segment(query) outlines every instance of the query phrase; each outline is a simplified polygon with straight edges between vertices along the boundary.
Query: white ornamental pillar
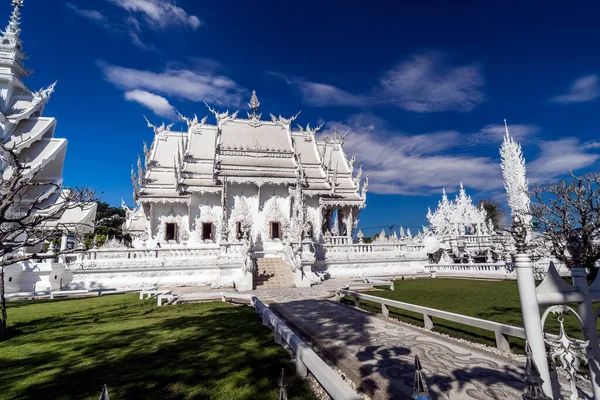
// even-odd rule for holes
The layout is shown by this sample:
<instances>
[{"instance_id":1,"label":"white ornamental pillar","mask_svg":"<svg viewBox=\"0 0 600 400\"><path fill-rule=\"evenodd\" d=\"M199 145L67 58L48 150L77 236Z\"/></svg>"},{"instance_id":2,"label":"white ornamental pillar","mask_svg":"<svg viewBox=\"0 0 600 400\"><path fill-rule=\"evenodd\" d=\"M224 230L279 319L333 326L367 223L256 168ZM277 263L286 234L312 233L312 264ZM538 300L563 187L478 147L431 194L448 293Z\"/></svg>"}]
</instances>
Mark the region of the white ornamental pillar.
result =
<instances>
[{"instance_id":1,"label":"white ornamental pillar","mask_svg":"<svg viewBox=\"0 0 600 400\"><path fill-rule=\"evenodd\" d=\"M528 254L527 255L525 242L527 235L527 230L519 216L513 217L513 237L516 243L516 249L515 266L521 307L523 318L526 339L531 349L534 361L539 370L540 376L543 381L543 389L545 394L552 398L553 393L552 386L547 359L544 337L536 291L535 279L533 271L533 265Z\"/></svg>"},{"instance_id":2,"label":"white ornamental pillar","mask_svg":"<svg viewBox=\"0 0 600 400\"><path fill-rule=\"evenodd\" d=\"M592 386L594 393L594 399L600 399L600 370L599 355L600 345L596 328L596 319L591 300L589 288L587 281L587 274L585 268L572 268L571 273L574 285L584 296L585 300L578 305L578 312L583 322L587 340L590 340L586 351Z\"/></svg>"},{"instance_id":3,"label":"white ornamental pillar","mask_svg":"<svg viewBox=\"0 0 600 400\"><path fill-rule=\"evenodd\" d=\"M67 248L67 241L68 237L66 233L63 233L62 237L61 238L60 251L62 252L66 250Z\"/></svg>"}]
</instances>

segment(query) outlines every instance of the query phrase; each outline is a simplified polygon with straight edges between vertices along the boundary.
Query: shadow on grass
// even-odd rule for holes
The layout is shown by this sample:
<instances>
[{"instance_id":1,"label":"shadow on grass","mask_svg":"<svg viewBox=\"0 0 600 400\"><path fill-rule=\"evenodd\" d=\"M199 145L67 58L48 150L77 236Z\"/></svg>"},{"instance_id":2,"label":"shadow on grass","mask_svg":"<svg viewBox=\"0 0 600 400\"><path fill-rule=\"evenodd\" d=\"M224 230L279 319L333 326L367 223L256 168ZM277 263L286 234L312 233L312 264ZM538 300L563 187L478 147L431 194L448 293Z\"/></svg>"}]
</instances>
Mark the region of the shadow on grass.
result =
<instances>
[{"instance_id":1,"label":"shadow on grass","mask_svg":"<svg viewBox=\"0 0 600 400\"><path fill-rule=\"evenodd\" d=\"M123 304L107 307L91 307L86 315L84 310L75 310L71 315L66 308L63 316L43 317L17 323L17 327L29 331L0 344L0 385L3 389L0 398L11 399L49 398L54 399L97 399L103 384L107 384L112 399L277 399L277 379L283 366L289 379L288 392L293 399L313 399L304 381L295 377L295 370L286 352L273 342L272 334L260 322L259 318L250 307L236 307L220 303L170 306L150 313L156 306L147 302L137 302L130 297Z\"/></svg>"}]
</instances>

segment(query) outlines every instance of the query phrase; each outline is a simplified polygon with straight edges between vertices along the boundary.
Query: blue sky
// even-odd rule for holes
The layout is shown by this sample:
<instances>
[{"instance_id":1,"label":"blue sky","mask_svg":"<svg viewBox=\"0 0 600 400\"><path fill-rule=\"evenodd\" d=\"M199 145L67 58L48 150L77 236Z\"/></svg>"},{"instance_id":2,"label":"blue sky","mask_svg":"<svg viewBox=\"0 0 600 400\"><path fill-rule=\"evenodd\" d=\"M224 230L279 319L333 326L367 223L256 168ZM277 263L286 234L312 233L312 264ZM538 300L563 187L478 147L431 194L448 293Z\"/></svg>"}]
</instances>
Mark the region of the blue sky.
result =
<instances>
[{"instance_id":1,"label":"blue sky","mask_svg":"<svg viewBox=\"0 0 600 400\"><path fill-rule=\"evenodd\" d=\"M462 180L473 199L490 198L504 200L498 152L503 132L502 122L505 117L514 136L522 142L532 183L555 181L571 169L577 172L597 170L600 151L598 137L600 94L600 32L597 25L598 2L520 2L444 1L362 2L306 1L298 3L275 1L108 0L28 1L22 11L24 49L31 57L25 64L35 72L26 82L34 91L58 79L58 85L44 114L58 118L57 136L70 140L64 174L66 185L89 185L104 192L104 200L116 205L122 197L131 203L130 169L142 149L142 141L152 141L152 131L146 127L143 114L155 123L176 119L175 109L186 115L207 115L203 100L218 109L245 110L252 88L257 90L263 112L291 116L302 110L298 121L304 125L325 122L323 131L348 131L346 149L350 156L354 151L370 177L368 207L361 215L361 226L371 235L390 223L415 229L424 224L428 205L435 209L442 187L453 194ZM7 22L11 8L7 0L4 16Z\"/></svg>"}]
</instances>

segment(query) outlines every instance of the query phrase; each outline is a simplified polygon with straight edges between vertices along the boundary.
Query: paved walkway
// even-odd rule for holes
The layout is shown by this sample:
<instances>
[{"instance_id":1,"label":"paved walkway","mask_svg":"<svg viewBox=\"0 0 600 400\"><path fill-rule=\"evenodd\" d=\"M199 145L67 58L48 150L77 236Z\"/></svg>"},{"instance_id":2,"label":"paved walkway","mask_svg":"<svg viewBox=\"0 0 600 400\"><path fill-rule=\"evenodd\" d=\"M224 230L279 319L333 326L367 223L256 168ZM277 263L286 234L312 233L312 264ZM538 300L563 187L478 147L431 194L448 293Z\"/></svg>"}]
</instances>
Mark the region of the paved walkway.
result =
<instances>
[{"instance_id":1,"label":"paved walkway","mask_svg":"<svg viewBox=\"0 0 600 400\"><path fill-rule=\"evenodd\" d=\"M305 299L273 303L270 307L279 313L298 330L311 339L320 351L366 393L374 399L402 399L411 397L414 372L414 356L419 355L428 384L434 399L466 399L488 400L493 399L521 399L525 386L523 380L524 372L521 366L512 365L493 354L466 347L457 342L413 328L405 324L395 323L362 311L326 300Z\"/></svg>"},{"instance_id":2,"label":"paved walkway","mask_svg":"<svg viewBox=\"0 0 600 400\"><path fill-rule=\"evenodd\" d=\"M525 388L523 364L516 365L495 354L409 325L388 320L327 299L332 297L335 289L348 284L355 290L361 286L361 281L357 279L330 280L309 288L263 289L248 292L256 295L284 318L295 331L312 342L323 357L332 362L365 393L374 399L409 399L413 392L414 358L418 354L433 400L490 400L521 399ZM184 288L173 288L178 293L185 293ZM188 288L197 292L199 288Z\"/></svg>"}]
</instances>

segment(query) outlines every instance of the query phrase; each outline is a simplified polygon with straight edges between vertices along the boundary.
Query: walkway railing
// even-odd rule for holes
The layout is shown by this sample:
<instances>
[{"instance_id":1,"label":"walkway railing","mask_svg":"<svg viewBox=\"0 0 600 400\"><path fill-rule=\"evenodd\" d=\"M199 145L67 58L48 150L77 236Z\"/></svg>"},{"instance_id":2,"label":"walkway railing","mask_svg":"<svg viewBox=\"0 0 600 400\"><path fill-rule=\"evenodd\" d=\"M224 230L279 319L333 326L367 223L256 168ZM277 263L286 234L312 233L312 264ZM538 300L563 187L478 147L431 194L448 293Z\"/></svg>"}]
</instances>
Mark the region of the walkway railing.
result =
<instances>
[{"instance_id":1,"label":"walkway railing","mask_svg":"<svg viewBox=\"0 0 600 400\"><path fill-rule=\"evenodd\" d=\"M391 307L422 314L423 316L425 328L429 330L433 329L434 325L432 317L438 318L489 331L495 333L496 347L502 351L510 351L509 337L515 337L525 339L525 332L523 328L519 327L476 318L454 313L421 306L383 298L356 292L344 289L336 289L336 301L340 301L343 296L348 296L353 297L355 307L359 307L361 299L364 300L377 303L381 305L381 312L384 317L389 318L389 307Z\"/></svg>"},{"instance_id":2,"label":"walkway railing","mask_svg":"<svg viewBox=\"0 0 600 400\"><path fill-rule=\"evenodd\" d=\"M255 312L262 317L262 324L273 330L275 342L280 345L284 343L295 353L296 361L296 371L299 376L306 377L309 371L330 396L335 400L361 400L362 398L299 337L274 313L257 297L249 294L222 292L194 293L179 295L171 293L153 293L157 291L143 289L140 293L140 300L149 292L157 295L157 305L162 307L164 299L168 301L167 305L173 305L179 303L203 301L220 300L224 302L232 300L242 300L247 301L255 308Z\"/></svg>"},{"instance_id":3,"label":"walkway railing","mask_svg":"<svg viewBox=\"0 0 600 400\"><path fill-rule=\"evenodd\" d=\"M306 376L309 371L334 400L342 399L347 400L359 400L362 398L335 372L301 339L274 313L259 299L254 295L251 301L255 308L257 314L261 315L263 324L272 328L275 342L279 344L286 343L296 355L296 371L301 376Z\"/></svg>"}]
</instances>

